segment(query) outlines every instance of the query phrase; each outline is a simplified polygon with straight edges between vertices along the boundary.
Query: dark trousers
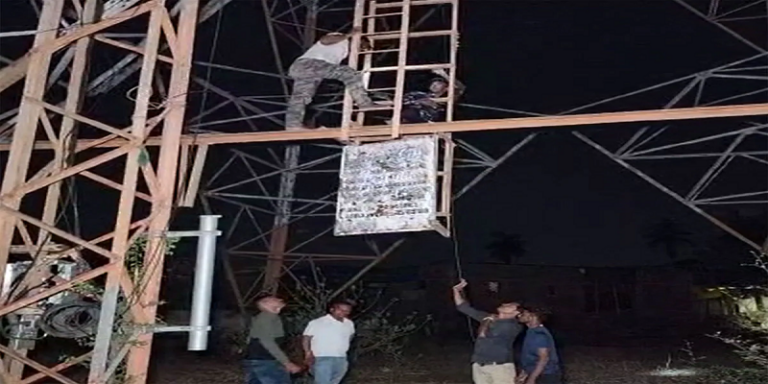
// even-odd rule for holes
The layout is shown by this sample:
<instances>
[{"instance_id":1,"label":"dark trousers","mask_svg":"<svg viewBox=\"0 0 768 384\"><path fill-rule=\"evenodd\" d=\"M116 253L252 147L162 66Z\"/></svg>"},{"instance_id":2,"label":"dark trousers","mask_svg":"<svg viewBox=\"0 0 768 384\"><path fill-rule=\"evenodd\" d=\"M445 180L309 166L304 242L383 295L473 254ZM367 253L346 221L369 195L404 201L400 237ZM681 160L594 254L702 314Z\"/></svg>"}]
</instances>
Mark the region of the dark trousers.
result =
<instances>
[{"instance_id":1,"label":"dark trousers","mask_svg":"<svg viewBox=\"0 0 768 384\"><path fill-rule=\"evenodd\" d=\"M428 123L429 121L423 118L418 110L414 108L406 107L408 106L403 106L401 113L401 123L406 124L411 124Z\"/></svg>"},{"instance_id":2,"label":"dark trousers","mask_svg":"<svg viewBox=\"0 0 768 384\"><path fill-rule=\"evenodd\" d=\"M243 365L245 373L245 384L290 384L291 382L289 373L281 363L275 360L244 360Z\"/></svg>"}]
</instances>

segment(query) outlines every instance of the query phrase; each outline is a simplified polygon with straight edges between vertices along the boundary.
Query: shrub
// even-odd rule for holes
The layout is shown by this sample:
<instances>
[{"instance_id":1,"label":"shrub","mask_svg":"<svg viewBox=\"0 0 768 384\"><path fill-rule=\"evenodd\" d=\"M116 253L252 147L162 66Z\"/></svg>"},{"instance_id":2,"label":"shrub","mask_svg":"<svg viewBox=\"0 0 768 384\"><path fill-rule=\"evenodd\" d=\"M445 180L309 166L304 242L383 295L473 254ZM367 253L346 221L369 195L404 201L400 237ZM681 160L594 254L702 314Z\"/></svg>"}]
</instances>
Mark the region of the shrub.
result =
<instances>
[{"instance_id":1,"label":"shrub","mask_svg":"<svg viewBox=\"0 0 768 384\"><path fill-rule=\"evenodd\" d=\"M718 370L720 375L726 375L729 382L750 383L753 377L763 381L756 381L762 383L768 382L768 309L761 305L757 305L753 308L744 308L733 316L733 329L727 333L717 333L713 337L733 347L735 352L746 362L751 366L747 369L730 369ZM751 292L758 292L763 296L768 290L768 256L763 255L755 255L755 263L751 265L765 273L766 280L761 286Z\"/></svg>"},{"instance_id":2,"label":"shrub","mask_svg":"<svg viewBox=\"0 0 768 384\"><path fill-rule=\"evenodd\" d=\"M363 355L380 353L395 357L400 357L409 336L421 329L430 321L430 317L414 313L397 319L391 315L391 310L397 303L396 299L383 301L383 289L372 289L361 283L354 285L337 297L333 297L334 290L330 289L319 270L314 270L312 282L305 279L298 279L293 286L288 289L289 305L283 317L287 333L297 340L310 320L325 314L334 299L344 299L354 304L354 308L352 318L355 322L356 334L350 353L353 359ZM294 342L293 348L300 348L300 343Z\"/></svg>"}]
</instances>

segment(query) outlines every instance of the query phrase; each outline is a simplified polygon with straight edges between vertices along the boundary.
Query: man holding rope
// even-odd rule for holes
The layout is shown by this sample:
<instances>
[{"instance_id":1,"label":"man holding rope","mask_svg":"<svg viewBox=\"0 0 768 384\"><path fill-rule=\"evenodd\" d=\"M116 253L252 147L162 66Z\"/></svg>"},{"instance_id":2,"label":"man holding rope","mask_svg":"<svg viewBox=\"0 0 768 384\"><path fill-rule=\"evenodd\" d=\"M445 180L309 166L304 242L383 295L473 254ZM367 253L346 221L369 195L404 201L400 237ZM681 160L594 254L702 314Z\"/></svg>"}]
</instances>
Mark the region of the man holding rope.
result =
<instances>
[{"instance_id":1,"label":"man holding rope","mask_svg":"<svg viewBox=\"0 0 768 384\"><path fill-rule=\"evenodd\" d=\"M515 382L516 374L513 356L513 343L524 327L516 320L520 312L518 303L511 302L502 304L497 308L497 312L493 314L477 310L471 307L464 296L463 291L468 284L463 278L458 285L453 286L453 295L457 310L481 323L475 343L472 358L472 376L475 384L509 384Z\"/></svg>"}]
</instances>

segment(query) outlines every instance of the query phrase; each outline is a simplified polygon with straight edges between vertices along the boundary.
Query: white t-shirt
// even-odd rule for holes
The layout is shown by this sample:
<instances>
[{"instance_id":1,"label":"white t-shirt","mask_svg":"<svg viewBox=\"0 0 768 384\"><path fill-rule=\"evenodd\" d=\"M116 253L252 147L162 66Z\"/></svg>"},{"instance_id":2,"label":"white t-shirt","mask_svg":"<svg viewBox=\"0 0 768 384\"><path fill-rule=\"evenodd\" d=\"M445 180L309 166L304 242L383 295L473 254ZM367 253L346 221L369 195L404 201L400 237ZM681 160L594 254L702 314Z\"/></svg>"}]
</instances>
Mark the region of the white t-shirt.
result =
<instances>
[{"instance_id":1,"label":"white t-shirt","mask_svg":"<svg viewBox=\"0 0 768 384\"><path fill-rule=\"evenodd\" d=\"M311 321L310 321L303 333L304 336L311 336L311 350L315 357L345 357L349 348L351 339L355 332L354 322L346 318L342 321L337 320L329 314Z\"/></svg>"},{"instance_id":2,"label":"white t-shirt","mask_svg":"<svg viewBox=\"0 0 768 384\"><path fill-rule=\"evenodd\" d=\"M345 59L346 59L349 53L349 39L345 39L337 43L329 45L325 45L318 41L303 54L300 58L305 58L321 60L336 65L340 64Z\"/></svg>"}]
</instances>

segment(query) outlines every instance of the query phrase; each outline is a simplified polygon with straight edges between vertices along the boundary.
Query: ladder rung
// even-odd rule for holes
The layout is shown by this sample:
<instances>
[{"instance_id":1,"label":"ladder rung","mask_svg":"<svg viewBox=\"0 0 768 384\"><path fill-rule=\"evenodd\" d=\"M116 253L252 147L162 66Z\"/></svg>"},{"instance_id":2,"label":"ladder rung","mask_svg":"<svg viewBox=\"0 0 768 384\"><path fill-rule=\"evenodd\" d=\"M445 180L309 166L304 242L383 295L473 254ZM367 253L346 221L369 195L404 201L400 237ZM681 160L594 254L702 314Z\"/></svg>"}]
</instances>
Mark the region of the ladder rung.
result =
<instances>
[{"instance_id":1,"label":"ladder rung","mask_svg":"<svg viewBox=\"0 0 768 384\"><path fill-rule=\"evenodd\" d=\"M353 113L366 112L377 111L390 110L394 108L394 104L390 105L378 105L370 107L361 108L353 110Z\"/></svg>"},{"instance_id":2,"label":"ladder rung","mask_svg":"<svg viewBox=\"0 0 768 384\"><path fill-rule=\"evenodd\" d=\"M453 30L441 30L437 31L430 31L408 32L408 38L434 37L443 36L449 36L453 34ZM362 35L370 38L373 40L378 40L399 39L402 33L398 32L382 32Z\"/></svg>"},{"instance_id":3,"label":"ladder rung","mask_svg":"<svg viewBox=\"0 0 768 384\"><path fill-rule=\"evenodd\" d=\"M444 4L452 4L457 0L413 0L409 2L411 6L435 5ZM401 1L397 2L381 3L376 3L375 8L380 9L393 8L397 8L404 7L405 3Z\"/></svg>"},{"instance_id":4,"label":"ladder rung","mask_svg":"<svg viewBox=\"0 0 768 384\"><path fill-rule=\"evenodd\" d=\"M361 55L371 54L390 53L394 52L398 52L401 50L398 48L395 48L391 49L376 50L368 51L362 51L358 53Z\"/></svg>"},{"instance_id":5,"label":"ladder rung","mask_svg":"<svg viewBox=\"0 0 768 384\"><path fill-rule=\"evenodd\" d=\"M453 66L450 64L423 64L421 65L408 65L402 68L406 70L421 70L444 69L451 69ZM401 67L395 66L388 66L386 67L376 67L365 70L364 72L377 72L396 71Z\"/></svg>"},{"instance_id":6,"label":"ladder rung","mask_svg":"<svg viewBox=\"0 0 768 384\"><path fill-rule=\"evenodd\" d=\"M403 14L402 12L392 12L390 13L372 14L363 16L363 19L376 18L392 16L404 15Z\"/></svg>"}]
</instances>

